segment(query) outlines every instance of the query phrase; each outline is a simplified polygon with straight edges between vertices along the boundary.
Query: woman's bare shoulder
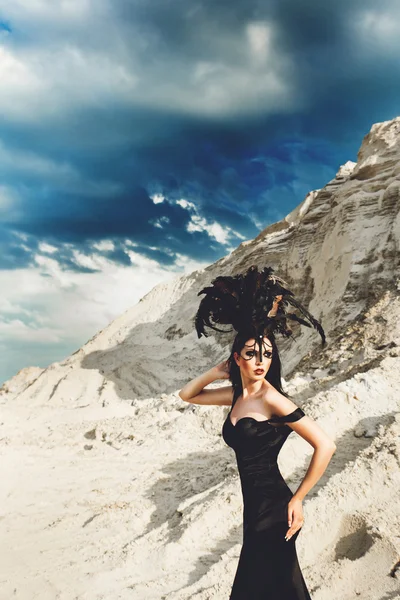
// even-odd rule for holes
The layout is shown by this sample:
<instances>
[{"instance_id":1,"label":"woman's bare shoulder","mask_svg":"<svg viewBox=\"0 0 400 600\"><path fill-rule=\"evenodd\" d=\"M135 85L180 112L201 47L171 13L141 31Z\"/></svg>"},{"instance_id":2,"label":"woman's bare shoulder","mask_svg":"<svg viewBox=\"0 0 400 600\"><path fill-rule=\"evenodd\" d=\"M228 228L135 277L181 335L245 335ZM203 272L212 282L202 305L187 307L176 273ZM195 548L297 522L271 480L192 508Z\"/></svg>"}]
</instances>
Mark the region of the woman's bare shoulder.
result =
<instances>
[{"instance_id":1,"label":"woman's bare shoulder","mask_svg":"<svg viewBox=\"0 0 400 600\"><path fill-rule=\"evenodd\" d=\"M269 412L275 415L282 416L286 415L297 408L296 404L277 390L271 383L265 391L263 398L268 407Z\"/></svg>"}]
</instances>

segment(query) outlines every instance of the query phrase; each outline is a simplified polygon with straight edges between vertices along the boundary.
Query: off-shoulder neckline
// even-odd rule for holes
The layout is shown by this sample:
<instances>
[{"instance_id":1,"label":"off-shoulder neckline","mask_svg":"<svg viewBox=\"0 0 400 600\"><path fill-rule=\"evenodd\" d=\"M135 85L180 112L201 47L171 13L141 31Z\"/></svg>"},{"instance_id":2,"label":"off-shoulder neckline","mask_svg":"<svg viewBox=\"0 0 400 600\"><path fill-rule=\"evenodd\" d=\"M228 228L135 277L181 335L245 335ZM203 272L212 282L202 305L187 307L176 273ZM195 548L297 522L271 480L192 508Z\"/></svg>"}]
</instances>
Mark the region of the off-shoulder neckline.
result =
<instances>
[{"instance_id":1,"label":"off-shoulder neckline","mask_svg":"<svg viewBox=\"0 0 400 600\"><path fill-rule=\"evenodd\" d=\"M288 414L287 415L277 416L275 418L259 420L253 417L249 416L245 416L238 419L237 419L235 425L231 420L231 412L233 408L233 406L232 406L228 414L228 419L232 427L235 428L237 425L239 421L246 420L252 420L256 422L257 423L267 423L271 424L276 421L279 422L280 420L284 420L291 416L298 411L303 410L299 407L298 407Z\"/></svg>"}]
</instances>

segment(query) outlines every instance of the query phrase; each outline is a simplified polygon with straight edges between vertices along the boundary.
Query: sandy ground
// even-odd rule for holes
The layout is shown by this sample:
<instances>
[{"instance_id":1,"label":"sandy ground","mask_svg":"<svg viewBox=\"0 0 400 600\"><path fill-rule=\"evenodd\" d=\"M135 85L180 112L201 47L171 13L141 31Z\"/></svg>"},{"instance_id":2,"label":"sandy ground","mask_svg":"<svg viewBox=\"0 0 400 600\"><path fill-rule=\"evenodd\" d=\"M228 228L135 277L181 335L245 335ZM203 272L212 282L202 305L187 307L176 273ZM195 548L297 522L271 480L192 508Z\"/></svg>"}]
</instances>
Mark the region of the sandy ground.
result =
<instances>
[{"instance_id":1,"label":"sandy ground","mask_svg":"<svg viewBox=\"0 0 400 600\"><path fill-rule=\"evenodd\" d=\"M321 318L330 343L323 350L317 345L315 332L294 330L294 339L280 344L285 388L294 401L336 441L337 449L324 475L303 501L305 522L296 544L302 570L313 600L400 600L400 213L399 209L400 119L374 125L363 141L356 164L348 162L322 190L312 191L294 211L208 268L158 286L69 357L44 369L28 366L0 388L0 600L227 600L237 566L242 540L242 497L234 453L224 442L220 432L229 407L209 407L182 402L177 392L186 382L228 357L220 336L197 340L192 326L200 289L219 273L232 274L252 264L271 264L292 276L296 292L316 318ZM312 454L312 446L292 432L279 457L281 471L294 493L303 478Z\"/></svg>"},{"instance_id":2,"label":"sandy ground","mask_svg":"<svg viewBox=\"0 0 400 600\"><path fill-rule=\"evenodd\" d=\"M219 431L228 409L187 404L174 394L129 405L123 404L108 407L72 409L44 408L1 406L1 499L0 532L2 561L0 567L1 599L51 600L60 599L227 599L240 551L242 500L233 452L224 443ZM302 402L302 408L334 438L338 448L326 472L304 501L305 524L297 542L299 560L313 600L353 599L384 600L400 598L400 413L399 409L400 357L387 355L376 368L354 376ZM281 470L294 492L307 467L313 449L295 433L291 434L279 457ZM297 389L304 389L305 381L297 377Z\"/></svg>"}]
</instances>

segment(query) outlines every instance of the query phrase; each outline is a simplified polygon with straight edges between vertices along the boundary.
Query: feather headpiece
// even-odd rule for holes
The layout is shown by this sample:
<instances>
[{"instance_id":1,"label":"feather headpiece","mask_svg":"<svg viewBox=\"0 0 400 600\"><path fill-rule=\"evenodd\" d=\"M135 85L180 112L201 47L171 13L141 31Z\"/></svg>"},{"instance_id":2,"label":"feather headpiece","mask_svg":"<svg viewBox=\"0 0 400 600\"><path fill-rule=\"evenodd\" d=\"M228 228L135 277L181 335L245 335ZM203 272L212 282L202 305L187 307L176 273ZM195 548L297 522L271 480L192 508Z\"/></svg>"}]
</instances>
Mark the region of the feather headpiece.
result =
<instances>
[{"instance_id":1,"label":"feather headpiece","mask_svg":"<svg viewBox=\"0 0 400 600\"><path fill-rule=\"evenodd\" d=\"M234 331L255 331L258 338L271 332L277 332L286 337L292 336L292 330L288 327L287 320L292 320L308 327L315 327L322 339L322 347L326 342L325 334L321 325L302 305L294 296L293 292L288 289L285 281L273 274L274 268L266 267L259 272L257 266L253 265L245 273L232 276L219 276L212 281L212 286L203 288L197 295L206 294L200 303L195 319L195 327L199 338L203 335L207 337L205 327L224 333ZM288 304L297 309L302 316L286 311ZM232 325L233 329L224 330L217 328L214 324Z\"/></svg>"}]
</instances>

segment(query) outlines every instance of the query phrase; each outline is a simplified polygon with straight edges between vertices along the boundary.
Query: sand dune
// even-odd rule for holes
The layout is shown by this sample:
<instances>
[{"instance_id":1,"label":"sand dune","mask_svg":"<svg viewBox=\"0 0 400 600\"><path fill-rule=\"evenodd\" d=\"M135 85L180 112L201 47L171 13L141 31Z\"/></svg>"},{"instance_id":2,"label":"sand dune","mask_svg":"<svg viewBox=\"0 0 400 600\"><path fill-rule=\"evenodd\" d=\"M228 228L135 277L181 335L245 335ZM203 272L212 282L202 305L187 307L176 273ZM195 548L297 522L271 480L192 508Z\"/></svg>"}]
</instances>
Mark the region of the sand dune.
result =
<instances>
[{"instance_id":1,"label":"sand dune","mask_svg":"<svg viewBox=\"0 0 400 600\"><path fill-rule=\"evenodd\" d=\"M0 490L0 600L121 600L226 600L237 565L242 536L242 499L234 455L221 438L221 427L228 409L187 404L177 394L184 383L226 357L232 337L220 335L198 340L193 325L199 290L218 274L238 273L252 264L273 266L325 327L328 345L321 349L317 333L293 326L293 339L279 341L284 371L284 386L296 403L331 435L338 447L326 472L304 501L305 524L296 544L300 563L313 600L391 600L400 599L400 199L400 118L374 125L361 144L357 163L346 163L323 189L312 191L292 213L208 268L158 286L69 357L44 369L28 366L13 377L0 389ZM308 466L313 449L294 432L279 455L280 470L294 491Z\"/></svg>"}]
</instances>

